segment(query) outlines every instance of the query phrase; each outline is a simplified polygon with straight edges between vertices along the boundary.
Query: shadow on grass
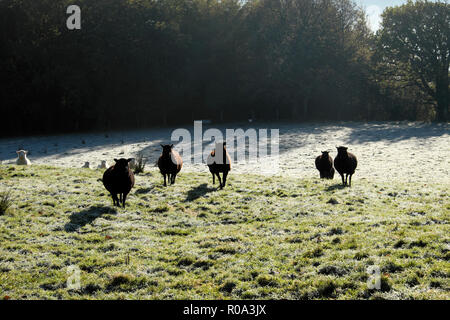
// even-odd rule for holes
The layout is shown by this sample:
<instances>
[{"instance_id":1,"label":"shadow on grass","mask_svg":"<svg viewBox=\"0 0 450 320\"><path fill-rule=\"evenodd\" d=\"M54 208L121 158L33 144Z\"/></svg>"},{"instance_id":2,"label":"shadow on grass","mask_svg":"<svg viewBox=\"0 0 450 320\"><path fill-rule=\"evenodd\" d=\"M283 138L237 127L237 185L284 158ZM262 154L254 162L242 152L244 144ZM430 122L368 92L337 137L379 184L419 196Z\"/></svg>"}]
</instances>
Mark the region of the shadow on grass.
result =
<instances>
[{"instance_id":1,"label":"shadow on grass","mask_svg":"<svg viewBox=\"0 0 450 320\"><path fill-rule=\"evenodd\" d=\"M327 192L338 190L344 189L347 186L342 185L342 183L338 183L340 184L331 185L333 186L329 186L324 190Z\"/></svg>"},{"instance_id":2,"label":"shadow on grass","mask_svg":"<svg viewBox=\"0 0 450 320\"><path fill-rule=\"evenodd\" d=\"M346 123L343 127L349 127L352 129L349 135L346 143L351 144L355 143L359 144L382 141L396 142L413 139L413 138L422 139L426 139L434 137L439 137L448 134L449 126L447 123L432 124L415 122L416 123L398 122L376 122L372 123L359 123L352 126L350 123Z\"/></svg>"},{"instance_id":3,"label":"shadow on grass","mask_svg":"<svg viewBox=\"0 0 450 320\"><path fill-rule=\"evenodd\" d=\"M193 201L201 197L210 192L216 191L218 189L216 188L211 188L205 183L204 183L188 191L187 197L184 201L184 202L188 202Z\"/></svg>"},{"instance_id":4,"label":"shadow on grass","mask_svg":"<svg viewBox=\"0 0 450 320\"><path fill-rule=\"evenodd\" d=\"M135 191L134 194L144 194L148 193L155 188L154 187L154 186L146 188L141 188Z\"/></svg>"},{"instance_id":5,"label":"shadow on grass","mask_svg":"<svg viewBox=\"0 0 450 320\"><path fill-rule=\"evenodd\" d=\"M67 232L73 232L84 226L93 222L97 218L105 214L117 214L117 210L114 208L103 206L93 206L79 212L73 213L70 216L70 222L65 224L64 229Z\"/></svg>"}]
</instances>

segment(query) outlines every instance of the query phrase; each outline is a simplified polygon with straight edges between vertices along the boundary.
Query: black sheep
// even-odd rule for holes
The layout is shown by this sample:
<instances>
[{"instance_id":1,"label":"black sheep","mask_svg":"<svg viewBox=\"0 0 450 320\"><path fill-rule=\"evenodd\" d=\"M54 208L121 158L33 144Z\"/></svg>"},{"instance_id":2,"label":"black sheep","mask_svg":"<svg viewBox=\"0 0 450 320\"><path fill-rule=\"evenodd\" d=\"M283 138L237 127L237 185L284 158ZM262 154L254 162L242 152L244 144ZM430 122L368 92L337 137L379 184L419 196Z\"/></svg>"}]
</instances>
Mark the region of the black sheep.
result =
<instances>
[{"instance_id":1,"label":"black sheep","mask_svg":"<svg viewBox=\"0 0 450 320\"><path fill-rule=\"evenodd\" d=\"M103 179L103 183L105 187L111 194L113 201L114 206L118 206L122 203L123 207L125 207L126 198L131 189L133 188L135 181L134 175L132 171L129 167L129 163L132 159L122 159L114 159L115 164L109 168L104 172ZM118 199L117 194L119 194L120 199Z\"/></svg>"},{"instance_id":2,"label":"black sheep","mask_svg":"<svg viewBox=\"0 0 450 320\"><path fill-rule=\"evenodd\" d=\"M213 180L213 185L215 182L215 175L217 175L221 190L226 184L227 175L231 169L231 159L226 149L226 142L223 143L216 143L216 147L210 154L207 159L207 164L209 169L212 174ZM220 173L223 173L223 180L221 180Z\"/></svg>"},{"instance_id":3,"label":"black sheep","mask_svg":"<svg viewBox=\"0 0 450 320\"><path fill-rule=\"evenodd\" d=\"M334 160L334 166L335 168L341 176L343 185L347 185L347 178L349 179L348 184L351 187L351 178L354 173L357 166L357 159L355 155L347 151L349 148L341 146L337 148L338 154ZM344 174L346 175L344 181Z\"/></svg>"},{"instance_id":4,"label":"black sheep","mask_svg":"<svg viewBox=\"0 0 450 320\"><path fill-rule=\"evenodd\" d=\"M334 177L335 170L333 167L333 160L328 151L322 151L322 155L318 156L315 160L315 164L320 173L320 178L333 179Z\"/></svg>"},{"instance_id":5,"label":"black sheep","mask_svg":"<svg viewBox=\"0 0 450 320\"><path fill-rule=\"evenodd\" d=\"M160 145L163 149L162 153L158 160L158 166L160 171L164 178L164 186L166 186L166 174L170 184L174 184L177 175L180 171L182 167L183 163L182 159L178 152L173 149L173 144L171 145Z\"/></svg>"}]
</instances>

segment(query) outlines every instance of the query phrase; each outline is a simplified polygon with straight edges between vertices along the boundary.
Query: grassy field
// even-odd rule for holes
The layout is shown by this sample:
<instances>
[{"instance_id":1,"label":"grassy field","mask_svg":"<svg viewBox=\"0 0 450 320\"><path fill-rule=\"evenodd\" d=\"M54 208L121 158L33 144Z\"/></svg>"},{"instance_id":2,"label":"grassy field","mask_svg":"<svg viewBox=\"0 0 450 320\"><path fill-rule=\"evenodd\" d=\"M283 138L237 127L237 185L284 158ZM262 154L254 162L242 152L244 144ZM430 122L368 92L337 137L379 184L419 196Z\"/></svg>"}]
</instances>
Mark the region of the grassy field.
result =
<instances>
[{"instance_id":1,"label":"grassy field","mask_svg":"<svg viewBox=\"0 0 450 320\"><path fill-rule=\"evenodd\" d=\"M434 184L370 181L355 175L353 188L341 188L337 178L333 181L313 179L235 175L231 172L228 185L223 191L213 188L210 174L182 173L174 186L163 187L161 176L154 168L136 177L136 185L129 197L127 209L114 208L110 197L100 181L102 170L68 169L45 166L20 167L12 165L0 165L0 191L10 191L13 204L0 218L0 298L27 299L450 299L449 184ZM68 275L67 270L73 264L81 269L81 289L69 290L66 285ZM372 265L379 266L381 273L381 290L369 290L367 268Z\"/></svg>"}]
</instances>

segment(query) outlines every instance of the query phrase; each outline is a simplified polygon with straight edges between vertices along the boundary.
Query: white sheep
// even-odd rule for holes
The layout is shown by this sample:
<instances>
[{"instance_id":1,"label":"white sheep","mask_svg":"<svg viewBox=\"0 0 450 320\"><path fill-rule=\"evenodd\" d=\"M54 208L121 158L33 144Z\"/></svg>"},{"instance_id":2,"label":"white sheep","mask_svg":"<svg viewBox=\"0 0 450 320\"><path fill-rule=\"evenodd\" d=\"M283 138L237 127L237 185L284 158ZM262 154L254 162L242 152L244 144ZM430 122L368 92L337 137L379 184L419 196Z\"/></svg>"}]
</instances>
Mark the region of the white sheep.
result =
<instances>
[{"instance_id":1,"label":"white sheep","mask_svg":"<svg viewBox=\"0 0 450 320\"><path fill-rule=\"evenodd\" d=\"M28 159L26 155L27 155L28 151L22 150L18 150L20 151L16 151L16 152L18 156L17 161L16 159L16 164L19 165L31 165L31 161Z\"/></svg>"},{"instance_id":2,"label":"white sheep","mask_svg":"<svg viewBox=\"0 0 450 320\"><path fill-rule=\"evenodd\" d=\"M102 160L100 165L98 165L99 170L100 169L104 169L108 168L108 164L106 160Z\"/></svg>"},{"instance_id":3,"label":"white sheep","mask_svg":"<svg viewBox=\"0 0 450 320\"><path fill-rule=\"evenodd\" d=\"M81 167L84 168L90 168L90 163L89 162L85 162L85 164Z\"/></svg>"}]
</instances>

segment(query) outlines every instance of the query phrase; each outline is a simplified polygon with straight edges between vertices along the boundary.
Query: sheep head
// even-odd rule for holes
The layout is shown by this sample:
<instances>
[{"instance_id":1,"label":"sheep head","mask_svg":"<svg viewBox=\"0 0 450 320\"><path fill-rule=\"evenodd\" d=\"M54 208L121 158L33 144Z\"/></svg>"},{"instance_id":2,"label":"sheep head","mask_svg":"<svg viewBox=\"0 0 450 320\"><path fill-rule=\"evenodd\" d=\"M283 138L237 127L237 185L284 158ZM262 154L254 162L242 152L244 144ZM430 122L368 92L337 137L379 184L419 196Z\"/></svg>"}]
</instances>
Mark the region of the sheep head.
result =
<instances>
[{"instance_id":1,"label":"sheep head","mask_svg":"<svg viewBox=\"0 0 450 320\"><path fill-rule=\"evenodd\" d=\"M169 145L162 145L161 143L162 150L163 148L162 154L165 155L169 155L171 152L174 146L173 144Z\"/></svg>"},{"instance_id":2,"label":"sheep head","mask_svg":"<svg viewBox=\"0 0 450 320\"><path fill-rule=\"evenodd\" d=\"M222 149L225 150L226 148L226 142L216 142L215 145L215 149L218 150Z\"/></svg>"},{"instance_id":3,"label":"sheep head","mask_svg":"<svg viewBox=\"0 0 450 320\"><path fill-rule=\"evenodd\" d=\"M119 169L117 170L121 170L128 171L129 169L129 162L133 160L132 158L127 159L121 158L119 159L114 159L115 163L114 169L115 168Z\"/></svg>"},{"instance_id":4,"label":"sheep head","mask_svg":"<svg viewBox=\"0 0 450 320\"><path fill-rule=\"evenodd\" d=\"M27 155L28 151L23 150L20 150L16 151L16 152L18 156L18 157L22 159L26 157L26 153Z\"/></svg>"},{"instance_id":5,"label":"sheep head","mask_svg":"<svg viewBox=\"0 0 450 320\"><path fill-rule=\"evenodd\" d=\"M347 152L348 148L343 146L338 146L340 147L336 147L338 152L338 154L345 155L347 155Z\"/></svg>"}]
</instances>

